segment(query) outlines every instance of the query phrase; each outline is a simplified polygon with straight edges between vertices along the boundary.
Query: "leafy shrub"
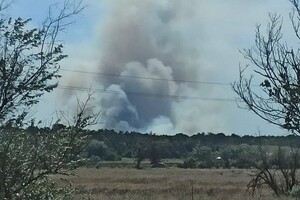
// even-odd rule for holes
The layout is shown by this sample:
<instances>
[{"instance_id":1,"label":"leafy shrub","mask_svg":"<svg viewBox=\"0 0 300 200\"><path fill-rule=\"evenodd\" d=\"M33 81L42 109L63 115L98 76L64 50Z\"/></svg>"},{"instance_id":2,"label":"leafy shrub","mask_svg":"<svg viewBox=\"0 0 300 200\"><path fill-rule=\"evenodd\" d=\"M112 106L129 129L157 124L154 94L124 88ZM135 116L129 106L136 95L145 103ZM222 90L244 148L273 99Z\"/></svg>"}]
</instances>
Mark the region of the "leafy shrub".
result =
<instances>
[{"instance_id":1,"label":"leafy shrub","mask_svg":"<svg viewBox=\"0 0 300 200\"><path fill-rule=\"evenodd\" d=\"M178 167L183 168L197 168L197 162L195 158L190 157L183 162L183 163L178 165Z\"/></svg>"},{"instance_id":2,"label":"leafy shrub","mask_svg":"<svg viewBox=\"0 0 300 200\"><path fill-rule=\"evenodd\" d=\"M111 161L115 161L120 159L120 158L111 148L107 147L105 143L101 141L96 140L92 140L86 148L87 155L89 158L94 157L98 157L102 160Z\"/></svg>"},{"instance_id":3,"label":"leafy shrub","mask_svg":"<svg viewBox=\"0 0 300 200\"><path fill-rule=\"evenodd\" d=\"M290 196L295 198L298 199L300 198L300 186L299 185L295 185L295 187L294 185L290 193Z\"/></svg>"}]
</instances>

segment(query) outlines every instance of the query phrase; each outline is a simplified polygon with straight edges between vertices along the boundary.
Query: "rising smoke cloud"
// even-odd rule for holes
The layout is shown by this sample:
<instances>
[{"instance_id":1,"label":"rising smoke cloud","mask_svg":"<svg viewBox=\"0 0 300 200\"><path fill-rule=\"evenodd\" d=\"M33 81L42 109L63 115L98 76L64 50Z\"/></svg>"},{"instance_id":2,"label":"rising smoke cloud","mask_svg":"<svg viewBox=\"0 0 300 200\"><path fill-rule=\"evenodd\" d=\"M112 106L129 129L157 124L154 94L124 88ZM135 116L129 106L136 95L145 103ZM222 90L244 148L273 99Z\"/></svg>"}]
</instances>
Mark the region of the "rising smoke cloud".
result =
<instances>
[{"instance_id":1,"label":"rising smoke cloud","mask_svg":"<svg viewBox=\"0 0 300 200\"><path fill-rule=\"evenodd\" d=\"M264 121L258 121L256 116L237 108L234 102L228 102L192 99L161 98L165 96L181 96L210 98L219 97L232 99L236 96L228 85L213 85L183 82L161 81L150 79L181 80L189 80L230 83L238 79L238 67L247 65L238 49L249 48L253 45L255 24L260 23L265 24L268 20L268 12L280 11L280 14L289 12L290 8L288 3L279 1L239 0L218 1L200 0L191 0L187 1L177 0L87 0L92 10L96 9L93 20L93 31L86 31L91 34L79 41L66 45L66 53L71 56L61 67L76 70L114 74L119 76L104 76L93 74L62 72L63 77L59 84L86 88L93 87L101 90L94 94L96 104L102 112L99 128L106 128L120 130L134 130L146 132L152 131L163 134L208 132L243 133L254 134L259 126L262 133L267 127ZM55 99L50 97L44 107L49 107L49 101L72 108L71 101L78 91L68 90L58 90ZM127 78L130 77L147 77L151 79ZM101 92L104 88L108 93Z\"/></svg>"},{"instance_id":2,"label":"rising smoke cloud","mask_svg":"<svg viewBox=\"0 0 300 200\"><path fill-rule=\"evenodd\" d=\"M282 130L267 124L255 115L238 108L235 103L171 98L157 98L162 95L233 98L237 97L228 86L159 81L155 81L143 79L130 79L122 76L141 76L166 79L179 79L229 83L238 79L238 68L246 65L245 60L238 50L249 48L254 44L255 25L261 23L263 31L268 21L268 13L276 12L283 15L284 19L283 27L285 39L295 38L291 29L288 13L292 10L288 1L276 0L225 0L187 0L86 0L84 4L88 5L80 19L66 31L62 40L65 41L64 52L70 57L61 63L62 69L116 74L122 77L102 76L96 74L78 73L60 71L62 77L59 81L59 85L70 86L65 89L61 88L43 96L36 108L36 118L46 122L47 126L57 118L57 111L62 110L71 115L76 113L77 98L85 100L86 96L86 88L97 88L92 103L94 109L102 111L102 117L97 126L91 128L112 128L118 130L132 130L170 134L181 132L187 133L206 132L218 132L244 134L256 134L259 127L259 132L282 135ZM19 1L11 9L16 11L16 17L33 18L44 15L43 9L33 9L28 13L28 5L46 9L51 2L41 1L38 6L34 0L29 1ZM158 94L158 96L138 95L131 92ZM85 91L73 90L72 87L82 87ZM103 89L115 91L103 93ZM298 43L291 41L292 45Z\"/></svg>"},{"instance_id":3,"label":"rising smoke cloud","mask_svg":"<svg viewBox=\"0 0 300 200\"><path fill-rule=\"evenodd\" d=\"M190 100L179 100L173 97L183 96L194 96L201 95L200 86L196 84L188 84L183 82L167 81L168 80L201 80L200 46L195 45L195 41L199 41L199 35L194 33L202 27L195 27L197 18L197 1L192 1L188 4L179 0L167 1L135 0L113 2L112 8L103 28L102 38L103 44L101 58L98 70L104 73L121 75L117 78L99 77L99 82L108 90L115 88L121 95L112 94L104 95L100 105L104 112L105 128L110 128L130 130L143 130L148 131L162 129L167 132L182 131L195 132L199 128L199 116L210 112L210 107L203 110L199 109L199 102L190 102ZM148 77L138 79L128 77ZM180 115L187 118L183 120ZM204 92L209 93L208 91L202 90Z\"/></svg>"}]
</instances>

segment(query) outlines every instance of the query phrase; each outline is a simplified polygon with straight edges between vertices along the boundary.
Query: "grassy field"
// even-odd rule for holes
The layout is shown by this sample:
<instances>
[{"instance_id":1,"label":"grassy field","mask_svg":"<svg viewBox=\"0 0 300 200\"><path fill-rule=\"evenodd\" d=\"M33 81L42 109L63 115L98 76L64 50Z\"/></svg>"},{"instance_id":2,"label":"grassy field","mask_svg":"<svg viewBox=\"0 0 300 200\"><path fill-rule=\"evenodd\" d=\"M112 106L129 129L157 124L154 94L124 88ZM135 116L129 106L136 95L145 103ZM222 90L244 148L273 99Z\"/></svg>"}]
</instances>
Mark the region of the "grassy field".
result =
<instances>
[{"instance_id":1,"label":"grassy field","mask_svg":"<svg viewBox=\"0 0 300 200\"><path fill-rule=\"evenodd\" d=\"M250 179L249 175L250 171L234 169L229 170L219 169L181 169L177 168L151 169L151 168L140 170L124 168L82 168L76 171L78 177L70 177L78 191L78 195L83 194L91 194L91 199L110 200L163 200L167 199L174 200L236 200L260 199L262 200L273 199L289 199L287 198L275 198L268 190L263 190L253 197L246 191L246 186ZM62 177L54 177L61 182L64 181Z\"/></svg>"}]
</instances>

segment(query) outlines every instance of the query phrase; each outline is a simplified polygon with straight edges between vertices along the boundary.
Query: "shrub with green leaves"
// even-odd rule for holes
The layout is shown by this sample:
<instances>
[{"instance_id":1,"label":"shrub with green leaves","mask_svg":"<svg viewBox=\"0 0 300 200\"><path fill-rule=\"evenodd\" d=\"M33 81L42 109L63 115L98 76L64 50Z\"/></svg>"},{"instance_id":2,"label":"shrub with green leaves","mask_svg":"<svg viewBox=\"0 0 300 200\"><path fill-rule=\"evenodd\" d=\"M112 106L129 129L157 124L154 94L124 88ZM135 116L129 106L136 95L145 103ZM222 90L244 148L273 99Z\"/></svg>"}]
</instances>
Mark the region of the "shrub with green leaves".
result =
<instances>
[{"instance_id":1,"label":"shrub with green leaves","mask_svg":"<svg viewBox=\"0 0 300 200\"><path fill-rule=\"evenodd\" d=\"M33 105L39 102L40 98L44 93L53 91L58 85L57 79L60 78L59 72L60 62L67 57L63 52L63 45L57 38L70 22L73 16L77 15L83 8L80 0L65 0L59 12L53 12L53 7L49 9L49 15L43 23L41 27L33 28L29 25L30 19L25 20L21 18L13 19L1 12L10 6L12 1L0 0L0 145L0 199L36 200L41 199L72 199L73 190L69 186L59 187L52 181L50 176L58 174L71 175L73 169L77 168L82 161L81 154L87 143L88 138L84 130L97 116L88 111L88 102L92 96L88 95L87 101L78 105L76 116L68 121L68 126L54 126L54 128L37 128L32 120L31 126L28 127L30 120L26 119L28 113ZM55 18L53 13L58 13Z\"/></svg>"},{"instance_id":2,"label":"shrub with green leaves","mask_svg":"<svg viewBox=\"0 0 300 200\"><path fill-rule=\"evenodd\" d=\"M84 160L79 156L86 144L87 135L82 131L74 127L70 127L56 131L40 129L37 129L33 132L31 132L17 128L1 128L0 133L0 199L56 199L63 194L68 194L69 188L56 188L49 178L49 175L57 174L70 175L72 174L72 169L77 168Z\"/></svg>"}]
</instances>

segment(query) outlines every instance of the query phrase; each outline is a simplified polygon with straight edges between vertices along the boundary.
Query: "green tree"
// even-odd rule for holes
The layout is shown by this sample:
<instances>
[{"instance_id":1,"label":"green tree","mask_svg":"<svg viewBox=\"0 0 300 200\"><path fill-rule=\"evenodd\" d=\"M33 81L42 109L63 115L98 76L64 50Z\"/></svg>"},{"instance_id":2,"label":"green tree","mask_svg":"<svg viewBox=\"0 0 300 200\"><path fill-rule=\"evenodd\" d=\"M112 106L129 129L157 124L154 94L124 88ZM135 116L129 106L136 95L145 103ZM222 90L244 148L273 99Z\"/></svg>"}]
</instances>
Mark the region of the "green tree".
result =
<instances>
[{"instance_id":1,"label":"green tree","mask_svg":"<svg viewBox=\"0 0 300 200\"><path fill-rule=\"evenodd\" d=\"M49 10L49 16L44 22L42 28L29 29L28 23L32 20L19 18L13 19L8 16L0 19L0 108L0 125L11 123L19 125L23 120L31 106L38 103L40 97L46 92L51 92L58 85L56 79L60 77L59 73L59 62L63 59L67 57L62 51L63 45L58 40L59 33L64 30L69 22L70 18L79 13L82 9L81 3L72 2L67 0L57 17L53 17L53 8ZM1 6L5 1L3 0Z\"/></svg>"},{"instance_id":2,"label":"green tree","mask_svg":"<svg viewBox=\"0 0 300 200\"><path fill-rule=\"evenodd\" d=\"M256 159L258 158L258 154L257 149L247 144L239 144L241 145L237 145L234 149L233 158L232 158L234 166L240 168L250 168L254 166L255 166Z\"/></svg>"},{"instance_id":3,"label":"green tree","mask_svg":"<svg viewBox=\"0 0 300 200\"><path fill-rule=\"evenodd\" d=\"M153 166L155 166L159 164L161 159L160 158L160 143L156 141L151 141L149 149L149 155L150 161Z\"/></svg>"},{"instance_id":4,"label":"green tree","mask_svg":"<svg viewBox=\"0 0 300 200\"><path fill-rule=\"evenodd\" d=\"M83 8L81 2L66 0L63 5L63 8L59 10L57 17L54 17L51 7L49 11L49 16L40 28L30 28L29 21L21 18L13 19L8 16L1 15L0 24L0 144L0 199L66 199L70 198L70 188L57 187L50 179L48 175L59 174L72 174L71 170L79 166L82 161L80 155L84 148L87 142L87 135L83 128L94 122L97 116L89 112L89 102L92 96L89 94L86 101L82 103L78 103L77 114L67 126L58 126L52 129L48 128L42 129L35 126L33 120L29 129L24 126L27 124L25 117L32 106L37 103L42 95L46 92L50 92L57 87L57 78L59 78L59 64L61 60L67 57L62 51L63 47L58 40L59 33L66 28L72 18L80 12ZM6 9L10 4L6 4L5 0L0 1L0 10Z\"/></svg>"},{"instance_id":5,"label":"green tree","mask_svg":"<svg viewBox=\"0 0 300 200\"><path fill-rule=\"evenodd\" d=\"M136 162L135 168L139 169L143 169L142 168L141 164L143 160L147 158L147 150L146 145L145 143L140 141L136 146L136 148L134 154L135 164Z\"/></svg>"},{"instance_id":6,"label":"green tree","mask_svg":"<svg viewBox=\"0 0 300 200\"><path fill-rule=\"evenodd\" d=\"M96 156L102 159L102 160L113 161L118 160L118 157L115 152L111 148L107 147L107 146L104 142L96 140L92 140L87 146L85 151L86 151L88 155L87 155L88 157L95 156Z\"/></svg>"},{"instance_id":7,"label":"green tree","mask_svg":"<svg viewBox=\"0 0 300 200\"><path fill-rule=\"evenodd\" d=\"M210 147L201 145L202 144L197 144L194 148L192 152L192 157L196 159L198 163L198 167L203 168L210 168L214 166L215 158L215 157L214 153Z\"/></svg>"}]
</instances>

